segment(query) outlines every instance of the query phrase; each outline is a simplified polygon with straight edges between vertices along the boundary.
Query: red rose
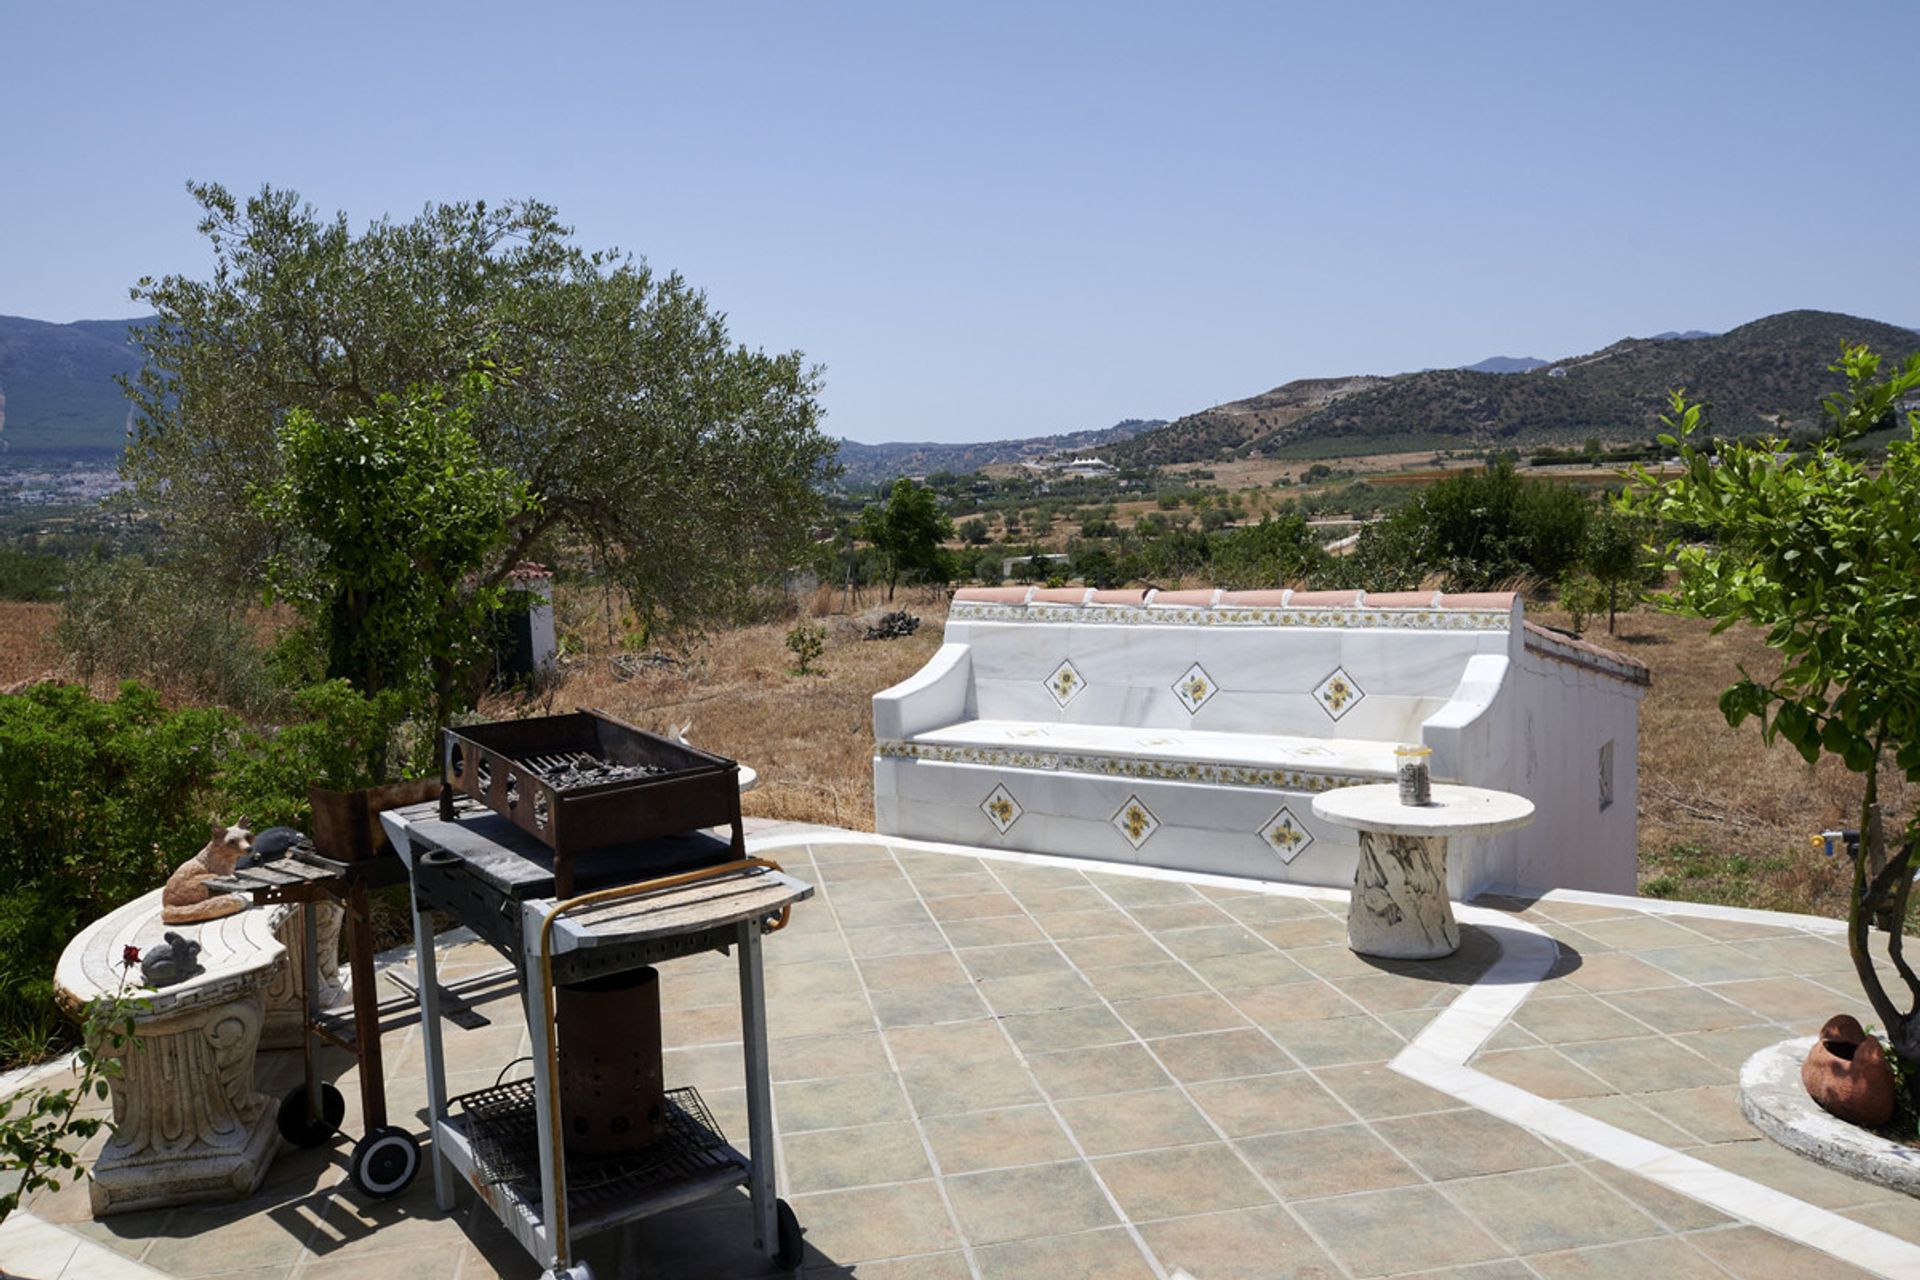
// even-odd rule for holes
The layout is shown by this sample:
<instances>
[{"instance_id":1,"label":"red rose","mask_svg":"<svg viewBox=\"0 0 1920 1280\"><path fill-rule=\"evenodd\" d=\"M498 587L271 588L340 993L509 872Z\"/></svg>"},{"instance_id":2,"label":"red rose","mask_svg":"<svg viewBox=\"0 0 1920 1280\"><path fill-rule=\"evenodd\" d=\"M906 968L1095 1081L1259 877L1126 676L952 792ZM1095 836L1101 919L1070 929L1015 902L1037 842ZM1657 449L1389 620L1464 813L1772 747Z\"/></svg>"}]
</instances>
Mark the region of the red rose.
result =
<instances>
[{"instance_id":1,"label":"red rose","mask_svg":"<svg viewBox=\"0 0 1920 1280\"><path fill-rule=\"evenodd\" d=\"M140 951L136 946L129 944L123 947L122 960L123 966L130 967L140 962Z\"/></svg>"}]
</instances>

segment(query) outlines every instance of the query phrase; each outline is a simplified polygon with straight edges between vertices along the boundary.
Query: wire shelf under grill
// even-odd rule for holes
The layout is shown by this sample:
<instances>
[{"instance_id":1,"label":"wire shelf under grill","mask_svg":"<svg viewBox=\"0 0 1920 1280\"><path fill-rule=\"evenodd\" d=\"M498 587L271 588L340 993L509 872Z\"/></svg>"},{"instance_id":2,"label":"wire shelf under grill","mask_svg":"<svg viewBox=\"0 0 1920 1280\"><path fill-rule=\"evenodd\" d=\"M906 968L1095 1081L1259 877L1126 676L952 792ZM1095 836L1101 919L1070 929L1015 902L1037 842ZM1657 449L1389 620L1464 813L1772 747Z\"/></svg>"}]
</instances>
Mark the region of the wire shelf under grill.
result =
<instances>
[{"instance_id":1,"label":"wire shelf under grill","mask_svg":"<svg viewBox=\"0 0 1920 1280\"><path fill-rule=\"evenodd\" d=\"M632 1154L600 1158L569 1157L566 1162L567 1200L573 1213L588 1212L616 1201L635 1199L685 1183L740 1169L737 1158L695 1088L687 1086L665 1092L665 1133L659 1140ZM506 1185L521 1197L537 1203L540 1181L534 1083L529 1079L500 1084L451 1099L450 1109L458 1106L482 1181L490 1185Z\"/></svg>"}]
</instances>

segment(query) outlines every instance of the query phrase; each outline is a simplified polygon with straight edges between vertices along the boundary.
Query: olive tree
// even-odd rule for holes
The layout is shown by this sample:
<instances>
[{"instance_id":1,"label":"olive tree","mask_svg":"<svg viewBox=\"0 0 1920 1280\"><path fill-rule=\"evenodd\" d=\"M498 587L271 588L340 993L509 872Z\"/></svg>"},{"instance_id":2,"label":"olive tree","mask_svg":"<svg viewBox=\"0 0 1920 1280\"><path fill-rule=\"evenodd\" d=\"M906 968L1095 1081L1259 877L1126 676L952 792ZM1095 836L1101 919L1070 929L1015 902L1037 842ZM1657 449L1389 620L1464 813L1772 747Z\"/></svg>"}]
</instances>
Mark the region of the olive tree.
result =
<instances>
[{"instance_id":1,"label":"olive tree","mask_svg":"<svg viewBox=\"0 0 1920 1280\"><path fill-rule=\"evenodd\" d=\"M952 576L952 564L941 543L954 535L952 521L941 511L936 493L903 477L896 479L885 504L866 506L859 520L858 533L884 557L887 579L887 600L892 601L896 585L903 571L918 574L928 581L945 581Z\"/></svg>"},{"instance_id":2,"label":"olive tree","mask_svg":"<svg viewBox=\"0 0 1920 1280\"><path fill-rule=\"evenodd\" d=\"M268 187L242 203L218 184L190 185L214 259L210 275L142 279L132 294L157 314L135 333L147 365L125 384L135 408L134 436L123 464L141 499L166 522L174 552L200 572L239 586L256 586L297 534L247 495L276 485L286 458L279 438L294 410L339 425L417 387L450 386L487 363L501 370L500 385L475 410L469 427L483 461L509 471L528 493L470 581L475 590L495 589L536 546L581 548L625 587L642 618L667 623L707 616L737 601L741 590L799 558L836 445L819 430L818 373L798 352L768 354L731 341L723 314L682 279L615 252L581 249L553 208L536 202L433 204L407 223L383 218L356 232L343 214L325 218L293 192Z\"/></svg>"},{"instance_id":3,"label":"olive tree","mask_svg":"<svg viewBox=\"0 0 1920 1280\"><path fill-rule=\"evenodd\" d=\"M1680 455L1682 473L1663 480L1636 466L1633 486L1621 499L1623 510L1709 533L1710 542L1676 540L1656 549L1680 574L1675 608L1713 621L1718 631L1742 622L1764 628L1766 644L1784 659L1778 674L1764 678L1747 671L1721 695L1720 707L1731 725L1756 718L1767 740L1786 739L1808 762L1833 754L1863 778L1859 845L1854 853L1849 929L1851 957L1869 1002L1887 1029L1890 1047L1920 1081L1920 978L1903 954L1902 930L1912 892L1920 812L1897 819L1881 811L1880 777L1886 766L1920 782L1920 414L1906 413L1906 430L1876 463L1858 456L1859 437L1894 420L1901 400L1920 388L1920 354L1886 379L1879 379L1880 359L1862 347L1848 347L1833 370L1846 376L1847 390L1826 401L1827 433L1802 454L1789 455L1782 440L1718 443L1712 456L1692 441L1705 425L1704 407L1675 392L1662 444ZM1901 1009L1875 961L1871 928L1888 928L1887 957L1912 999Z\"/></svg>"}]
</instances>

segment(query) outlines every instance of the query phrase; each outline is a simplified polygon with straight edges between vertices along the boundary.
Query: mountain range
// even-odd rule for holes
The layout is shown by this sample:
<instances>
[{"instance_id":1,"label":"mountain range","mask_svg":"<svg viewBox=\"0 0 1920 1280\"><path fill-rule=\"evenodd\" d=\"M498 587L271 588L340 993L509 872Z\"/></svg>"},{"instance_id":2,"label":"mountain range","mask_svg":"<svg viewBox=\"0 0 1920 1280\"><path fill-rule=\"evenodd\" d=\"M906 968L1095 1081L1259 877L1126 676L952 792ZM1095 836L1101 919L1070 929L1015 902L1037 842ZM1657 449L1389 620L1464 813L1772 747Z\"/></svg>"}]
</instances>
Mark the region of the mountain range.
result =
<instances>
[{"instance_id":1,"label":"mountain range","mask_svg":"<svg viewBox=\"0 0 1920 1280\"><path fill-rule=\"evenodd\" d=\"M129 339L128 330L144 320L101 320L59 324L11 316L0 316L0 442L9 452L79 454L118 450L124 445L129 404L113 378L132 373L140 367L140 355Z\"/></svg>"},{"instance_id":2,"label":"mountain range","mask_svg":"<svg viewBox=\"0 0 1920 1280\"><path fill-rule=\"evenodd\" d=\"M1515 372L1503 371L1511 358L1496 358L1476 366L1395 375L1300 379L1255 396L1204 409L1103 451L1118 462L1158 465L1251 456L1330 457L1409 450L1578 443L1592 437L1634 440L1656 432L1670 390L1682 388L1709 405L1716 430L1735 435L1803 425L1819 418L1821 399L1840 385L1829 367L1847 342L1865 342L1884 357L1902 358L1920 347L1920 336L1910 329L1831 312L1800 310L1772 315L1715 336L1694 331L1622 340L1602 349Z\"/></svg>"},{"instance_id":3,"label":"mountain range","mask_svg":"<svg viewBox=\"0 0 1920 1280\"><path fill-rule=\"evenodd\" d=\"M1163 419L1128 419L1104 429L1086 430L1050 436L955 444L931 442L886 442L872 445L842 438L838 457L844 482L855 485L881 483L901 475L923 475L940 471L964 473L987 466L1100 449L1168 425Z\"/></svg>"},{"instance_id":4,"label":"mountain range","mask_svg":"<svg viewBox=\"0 0 1920 1280\"><path fill-rule=\"evenodd\" d=\"M1301 379L1173 420L1130 419L1102 429L984 442L840 442L844 481L860 485L940 471L964 472L995 464L1094 451L1124 464L1159 465L1251 456L1328 457L1408 450L1583 442L1591 437L1634 440L1655 430L1669 390L1682 387L1711 405L1717 429L1738 433L1807 423L1818 417L1821 398L1838 387L1829 367L1845 341L1865 341L1884 356L1899 358L1920 347L1915 330L1831 312L1800 310L1770 316L1717 335L1694 330L1623 339L1596 352L1554 360L1499 355L1462 368ZM114 376L133 373L140 363L127 331L144 320L79 321L67 325L0 315L0 445L10 452L76 455L118 451L124 444L129 409Z\"/></svg>"}]
</instances>

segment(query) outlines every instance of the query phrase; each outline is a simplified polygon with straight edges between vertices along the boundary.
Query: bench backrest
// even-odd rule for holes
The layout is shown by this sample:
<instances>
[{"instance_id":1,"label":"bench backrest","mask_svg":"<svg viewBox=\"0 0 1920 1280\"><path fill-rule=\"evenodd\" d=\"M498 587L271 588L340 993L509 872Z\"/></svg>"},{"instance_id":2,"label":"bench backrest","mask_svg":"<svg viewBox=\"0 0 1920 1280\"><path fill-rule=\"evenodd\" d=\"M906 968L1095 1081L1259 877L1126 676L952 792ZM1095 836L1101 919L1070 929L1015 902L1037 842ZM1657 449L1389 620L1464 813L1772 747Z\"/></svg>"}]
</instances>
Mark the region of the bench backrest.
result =
<instances>
[{"instance_id":1,"label":"bench backrest","mask_svg":"<svg viewBox=\"0 0 1920 1280\"><path fill-rule=\"evenodd\" d=\"M1510 594L1238 592L1104 592L1081 589L986 588L958 592L948 618L946 639L969 646L973 673L968 711L977 718L1195 729L1373 740L1419 741L1419 725L1453 695L1469 657L1484 653L1516 655L1522 632L1521 604Z\"/></svg>"}]
</instances>

